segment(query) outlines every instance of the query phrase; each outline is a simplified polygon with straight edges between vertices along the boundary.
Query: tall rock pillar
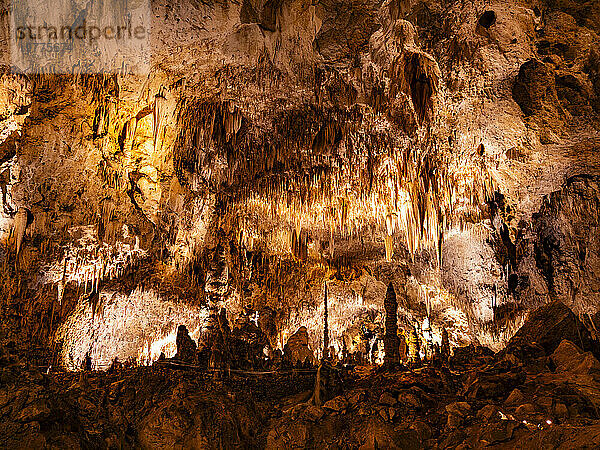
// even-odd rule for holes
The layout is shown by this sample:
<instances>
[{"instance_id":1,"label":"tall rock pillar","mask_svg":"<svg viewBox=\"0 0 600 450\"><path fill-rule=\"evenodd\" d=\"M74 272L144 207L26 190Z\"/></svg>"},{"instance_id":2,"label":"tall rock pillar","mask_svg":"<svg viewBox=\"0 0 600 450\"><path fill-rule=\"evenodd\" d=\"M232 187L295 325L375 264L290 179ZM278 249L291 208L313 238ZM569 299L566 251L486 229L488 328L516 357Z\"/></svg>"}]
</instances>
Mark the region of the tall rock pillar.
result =
<instances>
[{"instance_id":1,"label":"tall rock pillar","mask_svg":"<svg viewBox=\"0 0 600 450\"><path fill-rule=\"evenodd\" d=\"M397 334L397 303L395 291L391 282L390 282L388 286L384 303L385 313L386 311L385 324L385 329L384 344L385 350L384 363L386 366L390 366L399 363L399 342Z\"/></svg>"},{"instance_id":2,"label":"tall rock pillar","mask_svg":"<svg viewBox=\"0 0 600 450\"><path fill-rule=\"evenodd\" d=\"M323 347L323 359L325 360L329 359L329 343L328 320L328 306L327 289L327 285L325 282L324 293L324 324Z\"/></svg>"}]
</instances>

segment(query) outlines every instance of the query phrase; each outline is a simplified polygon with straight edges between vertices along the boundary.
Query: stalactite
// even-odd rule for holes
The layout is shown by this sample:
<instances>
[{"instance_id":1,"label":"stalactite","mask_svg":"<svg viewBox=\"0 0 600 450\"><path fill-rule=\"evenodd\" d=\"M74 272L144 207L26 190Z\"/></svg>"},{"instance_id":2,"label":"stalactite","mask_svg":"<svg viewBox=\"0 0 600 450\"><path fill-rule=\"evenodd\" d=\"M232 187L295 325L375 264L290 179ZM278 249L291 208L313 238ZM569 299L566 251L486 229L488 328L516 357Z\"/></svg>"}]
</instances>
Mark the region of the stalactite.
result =
<instances>
[{"instance_id":1,"label":"stalactite","mask_svg":"<svg viewBox=\"0 0 600 450\"><path fill-rule=\"evenodd\" d=\"M124 152L127 153L131 151L133 144L137 127L137 117L133 117L126 123L126 129L124 147Z\"/></svg>"},{"instance_id":2,"label":"stalactite","mask_svg":"<svg viewBox=\"0 0 600 450\"><path fill-rule=\"evenodd\" d=\"M21 249L25 234L28 223L28 212L26 208L21 207L17 212L14 219L14 224L13 228L14 230L15 248L17 256L20 254Z\"/></svg>"},{"instance_id":3,"label":"stalactite","mask_svg":"<svg viewBox=\"0 0 600 450\"><path fill-rule=\"evenodd\" d=\"M393 257L394 253L393 246L393 236L387 235L387 233L384 237L385 248L386 258L387 261L391 261Z\"/></svg>"},{"instance_id":4,"label":"stalactite","mask_svg":"<svg viewBox=\"0 0 600 450\"><path fill-rule=\"evenodd\" d=\"M162 93L158 93L155 98L153 112L153 144L156 149L157 147L157 143L162 133L164 125L164 118L167 100Z\"/></svg>"}]
</instances>

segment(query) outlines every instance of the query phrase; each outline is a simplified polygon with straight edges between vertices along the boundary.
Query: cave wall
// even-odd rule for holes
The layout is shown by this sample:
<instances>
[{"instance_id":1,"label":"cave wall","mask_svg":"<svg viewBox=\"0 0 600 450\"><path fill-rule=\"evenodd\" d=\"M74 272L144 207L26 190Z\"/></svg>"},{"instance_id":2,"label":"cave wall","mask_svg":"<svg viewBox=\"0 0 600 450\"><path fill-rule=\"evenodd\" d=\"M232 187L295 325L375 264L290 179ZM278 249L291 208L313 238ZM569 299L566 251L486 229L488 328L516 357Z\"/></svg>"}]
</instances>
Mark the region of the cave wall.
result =
<instances>
[{"instance_id":1,"label":"cave wall","mask_svg":"<svg viewBox=\"0 0 600 450\"><path fill-rule=\"evenodd\" d=\"M537 236L535 251L536 264L542 272L548 285L549 295L564 302L580 314L585 313L593 314L597 311L599 278L598 269L599 245L597 241L598 229L598 198L599 180L597 176L582 176L570 177L562 189L554 192L549 196L540 210L534 217L533 223Z\"/></svg>"}]
</instances>

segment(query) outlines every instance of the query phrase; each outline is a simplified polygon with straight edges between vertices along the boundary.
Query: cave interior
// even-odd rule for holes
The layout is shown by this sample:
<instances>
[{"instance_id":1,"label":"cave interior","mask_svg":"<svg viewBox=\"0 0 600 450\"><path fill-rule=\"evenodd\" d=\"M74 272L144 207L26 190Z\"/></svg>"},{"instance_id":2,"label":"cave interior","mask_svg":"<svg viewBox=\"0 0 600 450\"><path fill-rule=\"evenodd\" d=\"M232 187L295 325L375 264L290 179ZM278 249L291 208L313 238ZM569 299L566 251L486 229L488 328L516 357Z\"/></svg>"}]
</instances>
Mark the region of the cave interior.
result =
<instances>
[{"instance_id":1,"label":"cave interior","mask_svg":"<svg viewBox=\"0 0 600 450\"><path fill-rule=\"evenodd\" d=\"M1 1L0 59L0 447L32 449L229 448L436 449L521 448L542 449L600 448L600 2L593 0L113 0ZM72 20L65 46L56 33L62 21Z\"/></svg>"}]
</instances>

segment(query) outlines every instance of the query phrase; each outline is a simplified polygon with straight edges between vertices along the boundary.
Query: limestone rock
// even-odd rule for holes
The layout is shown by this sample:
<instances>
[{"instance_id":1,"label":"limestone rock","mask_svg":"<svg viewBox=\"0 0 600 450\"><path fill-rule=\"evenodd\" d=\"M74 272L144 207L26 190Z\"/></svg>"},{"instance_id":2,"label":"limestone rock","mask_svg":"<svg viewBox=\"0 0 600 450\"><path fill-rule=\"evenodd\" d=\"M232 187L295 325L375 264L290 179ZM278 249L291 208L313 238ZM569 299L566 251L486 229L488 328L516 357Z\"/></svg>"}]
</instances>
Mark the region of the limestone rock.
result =
<instances>
[{"instance_id":1,"label":"limestone rock","mask_svg":"<svg viewBox=\"0 0 600 450\"><path fill-rule=\"evenodd\" d=\"M557 114L558 99L556 91L554 72L544 63L536 59L531 59L522 65L513 88L513 97L526 115L532 115L545 111L551 112Z\"/></svg>"},{"instance_id":2,"label":"limestone rock","mask_svg":"<svg viewBox=\"0 0 600 450\"><path fill-rule=\"evenodd\" d=\"M518 417L523 417L535 414L536 410L534 405L530 403L526 403L517 407L515 411L515 415Z\"/></svg>"},{"instance_id":3,"label":"limestone rock","mask_svg":"<svg viewBox=\"0 0 600 450\"><path fill-rule=\"evenodd\" d=\"M410 423L410 428L414 429L418 434L420 441L424 442L428 440L432 437L432 430L430 426L426 422L419 420Z\"/></svg>"},{"instance_id":4,"label":"limestone rock","mask_svg":"<svg viewBox=\"0 0 600 450\"><path fill-rule=\"evenodd\" d=\"M498 419L499 417L499 411L498 407L494 405L490 404L486 405L477 412L477 418L483 419L484 421L488 422L492 420L493 419Z\"/></svg>"},{"instance_id":5,"label":"limestone rock","mask_svg":"<svg viewBox=\"0 0 600 450\"><path fill-rule=\"evenodd\" d=\"M236 365L246 369L255 368L259 368L261 362L264 358L264 349L269 347L270 343L268 338L261 328L251 321L247 315L243 315L237 322L231 333L233 343L233 353L237 361Z\"/></svg>"},{"instance_id":6,"label":"limestone rock","mask_svg":"<svg viewBox=\"0 0 600 450\"><path fill-rule=\"evenodd\" d=\"M471 407L469 403L465 402L455 402L450 404L446 405L445 409L449 414L453 414L462 417L466 417L471 411Z\"/></svg>"},{"instance_id":7,"label":"limestone rock","mask_svg":"<svg viewBox=\"0 0 600 450\"><path fill-rule=\"evenodd\" d=\"M305 420L312 422L318 422L324 416L325 412L323 408L313 405L308 405L304 411L302 412L301 417ZM327 408L327 403L322 407Z\"/></svg>"}]
</instances>

